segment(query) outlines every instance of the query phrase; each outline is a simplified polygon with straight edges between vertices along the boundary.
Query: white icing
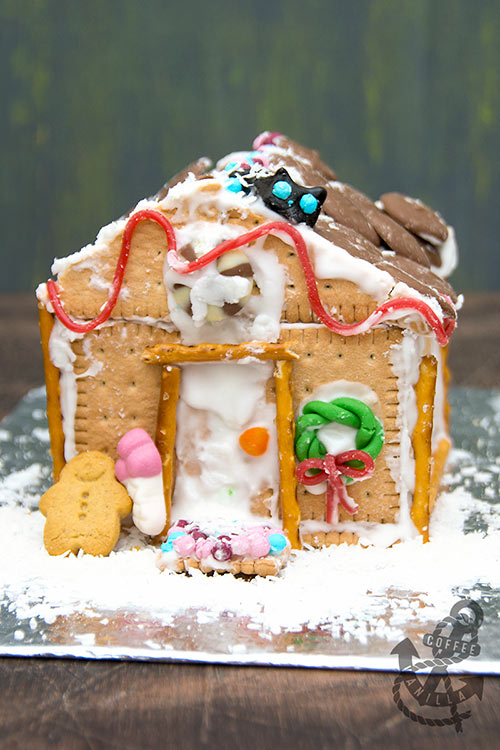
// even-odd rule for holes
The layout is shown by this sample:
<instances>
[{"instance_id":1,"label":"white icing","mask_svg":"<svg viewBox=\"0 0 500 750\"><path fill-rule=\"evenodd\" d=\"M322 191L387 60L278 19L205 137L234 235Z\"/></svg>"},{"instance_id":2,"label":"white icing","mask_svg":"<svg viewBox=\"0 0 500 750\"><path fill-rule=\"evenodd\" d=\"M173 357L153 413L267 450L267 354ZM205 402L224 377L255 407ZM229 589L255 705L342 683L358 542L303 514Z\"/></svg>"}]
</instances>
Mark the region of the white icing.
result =
<instances>
[{"instance_id":1,"label":"white icing","mask_svg":"<svg viewBox=\"0 0 500 750\"><path fill-rule=\"evenodd\" d=\"M182 383L182 397L186 404L192 408L202 410L206 409L213 412L235 429L242 429L243 425L251 419L258 401L262 393L262 386L269 374L268 367L262 368L256 364L251 364L243 366L238 363L217 362L197 365L183 368Z\"/></svg>"},{"instance_id":2,"label":"white icing","mask_svg":"<svg viewBox=\"0 0 500 750\"><path fill-rule=\"evenodd\" d=\"M53 313L54 311L48 295L47 284L44 282L38 285L36 291L36 295L37 299L49 312Z\"/></svg>"},{"instance_id":3,"label":"white icing","mask_svg":"<svg viewBox=\"0 0 500 750\"><path fill-rule=\"evenodd\" d=\"M353 450L356 448L355 441L357 430L348 426L335 423L332 423L319 429L317 433L317 437L324 445L329 454L336 455L342 452Z\"/></svg>"},{"instance_id":4,"label":"white icing","mask_svg":"<svg viewBox=\"0 0 500 750\"><path fill-rule=\"evenodd\" d=\"M245 253L252 267L254 279L261 293L251 296L238 314L216 322L206 322L207 304L220 306L225 302L237 302L250 292L251 283L248 279L236 276L228 277L217 273L215 261L204 268L186 275L180 274L171 269L166 258L164 269L164 278L172 321L179 330L182 342L191 345L203 342L226 343L242 343L250 340L275 341L279 338L281 313L284 301L285 275L284 270L271 250L264 250L265 238L261 238L251 247L245 248ZM190 243L198 254L203 254L225 240L238 236L246 231L244 227L227 224L221 225L197 220L182 229L182 244ZM182 284L191 287L192 316L177 305L173 292L174 284Z\"/></svg>"},{"instance_id":5,"label":"white icing","mask_svg":"<svg viewBox=\"0 0 500 750\"><path fill-rule=\"evenodd\" d=\"M190 244L192 247L197 257L201 257L213 248L226 240L239 236L244 231L239 225L225 224L222 225L217 222L205 221L197 219L184 226L176 228L177 250L181 251L184 246Z\"/></svg>"},{"instance_id":6,"label":"white icing","mask_svg":"<svg viewBox=\"0 0 500 750\"><path fill-rule=\"evenodd\" d=\"M279 484L277 440L275 424L276 405L265 401L266 383L272 372L272 363L220 363L183 365L179 401L177 410L176 467L176 480L172 506L172 519L184 518L205 521L216 518L236 519L240 521L270 521L267 517L252 515L250 499L269 487L273 491L272 510L275 516ZM253 426L265 427L271 436L265 455L255 457L247 455L240 446L238 440L241 433Z\"/></svg>"},{"instance_id":7,"label":"white icing","mask_svg":"<svg viewBox=\"0 0 500 750\"><path fill-rule=\"evenodd\" d=\"M393 453L387 457L387 463L400 496L400 506L398 524L401 539L411 538L416 532L415 528L410 516L410 511L415 485L415 463L411 438L417 421L418 415L415 387L419 377L420 364L426 341L425 337L410 330L405 330L401 342L391 347L390 357L394 372L398 379L398 386L399 392L397 425L399 429L399 445L386 446Z\"/></svg>"},{"instance_id":8,"label":"white icing","mask_svg":"<svg viewBox=\"0 0 500 750\"><path fill-rule=\"evenodd\" d=\"M163 487L162 474L160 473L152 477L130 477L123 481L128 493L133 501L133 521L136 527L144 533L153 536L159 534L164 528L166 521L166 513Z\"/></svg>"},{"instance_id":9,"label":"white icing","mask_svg":"<svg viewBox=\"0 0 500 750\"><path fill-rule=\"evenodd\" d=\"M115 317L110 321L108 321L97 328L99 329L119 323L126 323L131 322L162 329L168 332L172 332L176 329L172 322L157 319L150 316L129 316L125 317ZM127 337L127 332L124 327L121 332L122 337Z\"/></svg>"},{"instance_id":10,"label":"white icing","mask_svg":"<svg viewBox=\"0 0 500 750\"><path fill-rule=\"evenodd\" d=\"M418 292L403 282L398 282L393 288L390 294L390 299L395 299L405 297L409 297L420 300L430 307L440 321L443 321L443 311L441 306L436 298L424 295ZM400 320L406 317L408 323L413 322L421 324L422 318L419 313L406 310L401 310L396 312L392 315L391 320Z\"/></svg>"},{"instance_id":11,"label":"white icing","mask_svg":"<svg viewBox=\"0 0 500 750\"><path fill-rule=\"evenodd\" d=\"M379 302L386 298L394 285L394 279L390 274L377 268L369 261L354 257L341 248L315 232L313 229L301 223L298 227L304 239L311 254L316 277L320 279L344 279L353 282L364 292Z\"/></svg>"},{"instance_id":12,"label":"white icing","mask_svg":"<svg viewBox=\"0 0 500 750\"><path fill-rule=\"evenodd\" d=\"M74 370L74 364L76 357L71 347L71 342L83 336L69 330L56 319L49 341L49 350L51 361L60 370L60 405L65 439L64 446L64 457L67 462L76 455L74 423L77 402L76 377Z\"/></svg>"},{"instance_id":13,"label":"white icing","mask_svg":"<svg viewBox=\"0 0 500 750\"><path fill-rule=\"evenodd\" d=\"M304 166L304 167L308 172L310 168L310 164L309 160L289 147L285 148L274 144L267 144L260 148L266 153L273 154L279 157L281 156L286 162L288 157L292 159L297 163ZM298 168L289 164L285 167L293 181L299 184L304 184L304 177L299 168Z\"/></svg>"},{"instance_id":14,"label":"white icing","mask_svg":"<svg viewBox=\"0 0 500 750\"><path fill-rule=\"evenodd\" d=\"M83 337L83 341L82 345L84 353L88 359L91 359L90 364L86 371L78 375L75 375L75 379L90 377L94 377L96 375L102 370L103 366L103 362L98 360L93 360L92 357L91 346L91 342L89 338Z\"/></svg>"},{"instance_id":15,"label":"white icing","mask_svg":"<svg viewBox=\"0 0 500 750\"><path fill-rule=\"evenodd\" d=\"M109 246L124 229L127 219L123 218L106 225L100 229L97 235L95 243L84 246L82 249L64 258L55 258L51 270L53 275L59 275L66 271L70 266L82 264L79 268L93 268L92 263L99 259L99 253L107 250ZM94 283L98 283L95 279Z\"/></svg>"},{"instance_id":16,"label":"white icing","mask_svg":"<svg viewBox=\"0 0 500 750\"><path fill-rule=\"evenodd\" d=\"M330 401L336 398L343 397L355 398L361 400L373 410L376 416L380 416L380 407L378 398L375 392L369 387L362 383L343 379L320 385L302 402L300 409L301 413L305 403L315 399L319 400Z\"/></svg>"},{"instance_id":17,"label":"white icing","mask_svg":"<svg viewBox=\"0 0 500 750\"><path fill-rule=\"evenodd\" d=\"M207 316L208 305L214 305L221 308L224 303L236 303L249 294L252 286L251 280L242 277L221 275L213 266L206 268L193 285L191 289L192 317L195 325L201 325L205 320Z\"/></svg>"},{"instance_id":18,"label":"white icing","mask_svg":"<svg viewBox=\"0 0 500 750\"><path fill-rule=\"evenodd\" d=\"M434 401L433 419L432 442L432 452L436 450L441 440L448 437L448 429L446 421L446 399L444 377L444 373L443 350L434 339L429 342L429 353L433 355L437 362L437 372L436 387Z\"/></svg>"},{"instance_id":19,"label":"white icing","mask_svg":"<svg viewBox=\"0 0 500 750\"><path fill-rule=\"evenodd\" d=\"M456 268L458 261L458 249L454 229L452 226L448 226L448 236L445 242L437 246L437 249L441 258L441 266L432 266L431 269L435 274L443 278L447 278Z\"/></svg>"}]
</instances>

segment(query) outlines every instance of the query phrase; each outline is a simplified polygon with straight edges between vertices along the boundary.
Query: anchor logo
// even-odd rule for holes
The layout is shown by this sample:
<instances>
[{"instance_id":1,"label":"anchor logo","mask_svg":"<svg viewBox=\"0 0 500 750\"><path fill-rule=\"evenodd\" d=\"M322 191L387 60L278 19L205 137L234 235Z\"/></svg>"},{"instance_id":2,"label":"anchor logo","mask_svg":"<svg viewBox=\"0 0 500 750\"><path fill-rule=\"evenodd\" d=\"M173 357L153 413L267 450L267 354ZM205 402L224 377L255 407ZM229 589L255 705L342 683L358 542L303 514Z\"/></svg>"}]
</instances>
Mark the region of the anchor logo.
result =
<instances>
[{"instance_id":1,"label":"anchor logo","mask_svg":"<svg viewBox=\"0 0 500 750\"><path fill-rule=\"evenodd\" d=\"M430 726L454 725L457 733L463 731L463 721L470 717L471 710L460 712L458 706L475 696L481 701L483 688L483 677L472 675L450 676L447 671L448 666L479 655L481 649L478 640L478 632L483 620L483 611L479 604L472 600L464 599L457 602L452 608L449 615L436 625L433 632L425 634L422 640L424 645L431 648L433 658L422 660L411 639L407 638L400 642L390 653L398 655L400 672L395 679L393 687L393 698L399 710L413 721ZM421 715L408 707L402 697L403 687L419 706L447 710L438 716ZM432 667L429 675L418 677L418 671ZM455 688L453 680L458 681L459 685Z\"/></svg>"}]
</instances>

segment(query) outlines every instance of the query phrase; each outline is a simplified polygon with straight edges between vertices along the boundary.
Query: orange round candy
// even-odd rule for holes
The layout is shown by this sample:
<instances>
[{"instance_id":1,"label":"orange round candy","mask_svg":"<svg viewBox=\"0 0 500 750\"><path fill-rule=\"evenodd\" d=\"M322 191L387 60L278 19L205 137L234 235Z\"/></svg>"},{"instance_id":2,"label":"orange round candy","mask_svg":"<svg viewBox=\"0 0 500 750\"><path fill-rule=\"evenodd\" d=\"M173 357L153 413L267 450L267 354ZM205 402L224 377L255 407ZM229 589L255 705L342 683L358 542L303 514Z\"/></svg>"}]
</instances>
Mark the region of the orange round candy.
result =
<instances>
[{"instance_id":1,"label":"orange round candy","mask_svg":"<svg viewBox=\"0 0 500 750\"><path fill-rule=\"evenodd\" d=\"M261 456L266 452L269 441L269 433L267 429L263 427L254 427L248 429L241 434L239 438L239 443L242 449L248 454L252 456Z\"/></svg>"}]
</instances>

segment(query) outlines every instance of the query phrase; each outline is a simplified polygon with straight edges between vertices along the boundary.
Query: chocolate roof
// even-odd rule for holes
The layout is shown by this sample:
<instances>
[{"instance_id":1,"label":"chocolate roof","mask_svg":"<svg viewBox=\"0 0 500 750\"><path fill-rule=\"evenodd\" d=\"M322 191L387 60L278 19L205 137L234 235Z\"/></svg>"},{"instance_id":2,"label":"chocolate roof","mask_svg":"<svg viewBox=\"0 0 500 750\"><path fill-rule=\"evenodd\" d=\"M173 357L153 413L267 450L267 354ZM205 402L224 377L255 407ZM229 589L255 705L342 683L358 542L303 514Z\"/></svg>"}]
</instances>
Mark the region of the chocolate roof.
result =
<instances>
[{"instance_id":1,"label":"chocolate roof","mask_svg":"<svg viewBox=\"0 0 500 750\"><path fill-rule=\"evenodd\" d=\"M316 232L352 255L367 261L392 275L396 282L402 282L422 294L437 299L446 316L455 316L455 310L449 300L456 302L457 296L452 287L430 268L438 269L441 264L440 247L448 237L448 227L438 214L418 200L396 193L385 193L376 203L355 188L338 180L333 170L322 161L317 151L308 148L283 135L274 135L262 148L266 156L268 169L274 172L283 167L289 171L293 178L305 186L321 186L327 188L327 196L314 228ZM162 198L171 187L192 171L199 179L208 166L208 160L200 159L167 183L157 196Z\"/></svg>"},{"instance_id":2,"label":"chocolate roof","mask_svg":"<svg viewBox=\"0 0 500 750\"><path fill-rule=\"evenodd\" d=\"M457 296L451 285L431 270L431 265L438 268L441 262L439 247L448 237L448 227L439 215L419 201L396 193L387 193L376 203L354 188L331 177L334 172L321 161L317 152L304 147L283 135L273 138L273 144L267 147L270 165L292 167L300 173L306 185L324 185L327 189L327 196L314 230L355 257L363 258L391 274L396 282L402 282L424 295L437 298L446 316L455 316L455 310L446 298L456 302Z\"/></svg>"}]
</instances>

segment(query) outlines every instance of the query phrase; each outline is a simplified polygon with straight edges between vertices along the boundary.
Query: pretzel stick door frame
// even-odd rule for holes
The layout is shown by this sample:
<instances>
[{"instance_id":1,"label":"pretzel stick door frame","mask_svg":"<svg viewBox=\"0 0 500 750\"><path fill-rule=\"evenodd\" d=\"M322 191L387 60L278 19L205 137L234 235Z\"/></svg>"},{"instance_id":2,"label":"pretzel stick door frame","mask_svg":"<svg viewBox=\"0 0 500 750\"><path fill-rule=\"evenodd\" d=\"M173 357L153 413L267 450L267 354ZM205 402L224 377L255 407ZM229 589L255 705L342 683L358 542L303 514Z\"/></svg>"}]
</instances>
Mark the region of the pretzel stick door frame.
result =
<instances>
[{"instance_id":1,"label":"pretzel stick door frame","mask_svg":"<svg viewBox=\"0 0 500 750\"><path fill-rule=\"evenodd\" d=\"M287 345L262 342L248 342L240 345L225 345L205 343L194 346L187 346L179 344L162 344L144 349L142 359L147 364L162 364L162 374L160 398L157 421L156 442L162 459L164 490L167 518L167 529L170 520L174 478L174 462L176 427L175 411L179 395L180 381L180 368L174 365L197 362L234 361L249 357L262 361L275 361L274 373L276 392L276 424L277 428L280 481L280 500L283 528L287 531L292 548L301 549L299 529L300 511L296 495L293 404L292 400L291 367L292 361L300 357Z\"/></svg>"},{"instance_id":2,"label":"pretzel stick door frame","mask_svg":"<svg viewBox=\"0 0 500 750\"><path fill-rule=\"evenodd\" d=\"M164 536L167 532L170 525L172 497L174 482L176 425L176 409L179 396L180 382L180 368L169 365L163 365L161 373L161 382L155 439L156 444L162 460L162 475L163 489L166 513L166 522L160 536Z\"/></svg>"}]
</instances>

